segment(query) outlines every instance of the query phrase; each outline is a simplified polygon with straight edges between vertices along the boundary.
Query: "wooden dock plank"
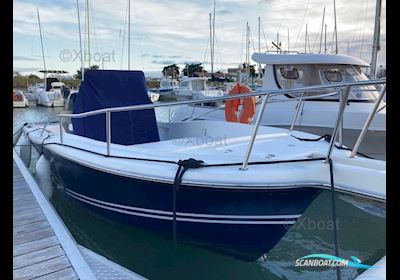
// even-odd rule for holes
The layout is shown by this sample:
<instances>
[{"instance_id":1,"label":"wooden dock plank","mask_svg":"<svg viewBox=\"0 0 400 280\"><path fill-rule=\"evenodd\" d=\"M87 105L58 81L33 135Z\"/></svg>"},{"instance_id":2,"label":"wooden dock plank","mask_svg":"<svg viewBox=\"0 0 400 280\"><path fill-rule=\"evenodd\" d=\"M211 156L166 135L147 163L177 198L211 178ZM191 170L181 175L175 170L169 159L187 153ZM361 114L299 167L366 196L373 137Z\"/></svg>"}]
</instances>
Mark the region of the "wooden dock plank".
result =
<instances>
[{"instance_id":1,"label":"wooden dock plank","mask_svg":"<svg viewBox=\"0 0 400 280\"><path fill-rule=\"evenodd\" d=\"M13 237L13 244L16 245L33 241L38 240L49 237L54 235L54 233L50 226L46 228L34 231L29 232L24 234L16 235L18 236Z\"/></svg>"},{"instance_id":2,"label":"wooden dock plank","mask_svg":"<svg viewBox=\"0 0 400 280\"><path fill-rule=\"evenodd\" d=\"M52 273L71 267L71 265L69 261L65 255L57 257L32 265L13 270L13 279L24 280L32 279Z\"/></svg>"},{"instance_id":3,"label":"wooden dock plank","mask_svg":"<svg viewBox=\"0 0 400 280\"><path fill-rule=\"evenodd\" d=\"M75 280L79 279L76 274L72 267L71 267L61 270L36 278L34 279L37 280L55 280L53 279L62 280Z\"/></svg>"},{"instance_id":4,"label":"wooden dock plank","mask_svg":"<svg viewBox=\"0 0 400 280\"><path fill-rule=\"evenodd\" d=\"M35 222L14 227L13 228L13 237L18 235L20 234L24 234L29 232L34 231L48 227L50 227L50 226L46 220L43 220Z\"/></svg>"},{"instance_id":5,"label":"wooden dock plank","mask_svg":"<svg viewBox=\"0 0 400 280\"><path fill-rule=\"evenodd\" d=\"M40 206L34 204L28 203L30 204L27 204L23 207L17 207L13 209L13 214L15 214L23 212L30 211L38 209L40 209Z\"/></svg>"},{"instance_id":6,"label":"wooden dock plank","mask_svg":"<svg viewBox=\"0 0 400 280\"><path fill-rule=\"evenodd\" d=\"M64 255L64 252L60 245L57 245L36 251L14 257L13 265L13 269L16 269L24 267L33 265L34 264L41 263L47 260L51 259Z\"/></svg>"},{"instance_id":7,"label":"wooden dock plank","mask_svg":"<svg viewBox=\"0 0 400 280\"><path fill-rule=\"evenodd\" d=\"M25 243L22 243L13 247L13 256L17 256L29 253L40 250L57 245L59 244L59 243L58 239L54 236L50 236L50 237L45 238Z\"/></svg>"},{"instance_id":8,"label":"wooden dock plank","mask_svg":"<svg viewBox=\"0 0 400 280\"><path fill-rule=\"evenodd\" d=\"M35 199L33 196L32 198L30 198L26 200L15 201L13 202L14 206L15 207L23 205L32 204L37 201Z\"/></svg>"},{"instance_id":9,"label":"wooden dock plank","mask_svg":"<svg viewBox=\"0 0 400 280\"><path fill-rule=\"evenodd\" d=\"M34 196L17 165L14 160L13 165L13 279L39 279L44 280L55 279L74 280L79 278L67 257L59 241Z\"/></svg>"},{"instance_id":10,"label":"wooden dock plank","mask_svg":"<svg viewBox=\"0 0 400 280\"><path fill-rule=\"evenodd\" d=\"M30 222L37 221L42 219L45 218L43 214L40 209L39 210L35 210L26 212L16 213L13 217L14 226L25 224L25 223Z\"/></svg>"}]
</instances>

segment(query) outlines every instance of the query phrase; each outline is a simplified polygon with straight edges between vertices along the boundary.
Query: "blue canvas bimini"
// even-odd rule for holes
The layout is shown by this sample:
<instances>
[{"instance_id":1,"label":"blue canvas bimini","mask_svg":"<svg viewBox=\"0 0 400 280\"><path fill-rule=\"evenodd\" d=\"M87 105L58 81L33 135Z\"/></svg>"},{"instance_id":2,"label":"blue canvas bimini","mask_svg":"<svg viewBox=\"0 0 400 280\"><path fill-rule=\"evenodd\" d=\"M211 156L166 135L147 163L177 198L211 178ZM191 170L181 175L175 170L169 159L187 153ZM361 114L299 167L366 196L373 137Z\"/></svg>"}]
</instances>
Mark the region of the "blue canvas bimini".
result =
<instances>
[{"instance_id":1,"label":"blue canvas bimini","mask_svg":"<svg viewBox=\"0 0 400 280\"><path fill-rule=\"evenodd\" d=\"M85 73L85 78L76 97L73 110L74 114L106 108L146 104L151 104L145 85L145 78L142 71L99 70L90 70ZM131 145L159 141L159 136L154 109L148 109L139 111L119 112L111 113L111 142L116 144ZM106 141L106 118L104 114L80 118L72 118L74 134L90 138L101 141Z\"/></svg>"}]
</instances>

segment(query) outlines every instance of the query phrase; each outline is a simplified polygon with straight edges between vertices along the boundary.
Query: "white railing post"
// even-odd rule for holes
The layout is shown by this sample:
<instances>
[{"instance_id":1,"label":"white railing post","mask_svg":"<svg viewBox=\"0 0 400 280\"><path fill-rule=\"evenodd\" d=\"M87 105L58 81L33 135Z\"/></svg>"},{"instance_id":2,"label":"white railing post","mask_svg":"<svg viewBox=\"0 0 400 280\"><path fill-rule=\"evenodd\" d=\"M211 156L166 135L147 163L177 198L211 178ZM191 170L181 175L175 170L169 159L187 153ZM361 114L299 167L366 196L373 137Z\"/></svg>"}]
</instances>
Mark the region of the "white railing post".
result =
<instances>
[{"instance_id":1,"label":"white railing post","mask_svg":"<svg viewBox=\"0 0 400 280\"><path fill-rule=\"evenodd\" d=\"M343 93L343 97L340 104L337 119L334 128L333 134L332 134L330 143L328 151L325 162L329 162L337 134L340 122L342 120L344 111L346 106L347 101L350 91L351 86L347 85L349 86L346 86Z\"/></svg>"},{"instance_id":2,"label":"white railing post","mask_svg":"<svg viewBox=\"0 0 400 280\"><path fill-rule=\"evenodd\" d=\"M382 88L380 93L376 101L375 102L373 109L368 117L368 118L360 134L352 151L350 155L351 158L355 156L368 129L377 111L378 107L382 100L386 92L386 83Z\"/></svg>"},{"instance_id":3,"label":"white railing post","mask_svg":"<svg viewBox=\"0 0 400 280\"><path fill-rule=\"evenodd\" d=\"M63 138L62 123L62 116L59 116L59 123L60 137L60 143L63 143Z\"/></svg>"},{"instance_id":4,"label":"white railing post","mask_svg":"<svg viewBox=\"0 0 400 280\"><path fill-rule=\"evenodd\" d=\"M343 131L344 115L343 115L339 123L339 132L338 136L339 140L339 146L342 147L343 145ZM344 89L340 90L339 99L339 104L342 104L343 100L343 96L344 92L343 90ZM347 103L347 99L344 106L345 107Z\"/></svg>"},{"instance_id":5,"label":"white railing post","mask_svg":"<svg viewBox=\"0 0 400 280\"><path fill-rule=\"evenodd\" d=\"M290 131L294 131L293 130L298 117L299 112L303 104L303 100L304 92L301 96L297 105L298 106L296 111L295 114L295 115L290 128Z\"/></svg>"},{"instance_id":6,"label":"white railing post","mask_svg":"<svg viewBox=\"0 0 400 280\"><path fill-rule=\"evenodd\" d=\"M252 135L242 164L242 167L239 169L244 171L247 170L247 166L248 162L251 152L257 133L259 127L261 122L261 120L265 110L267 102L269 96L268 95L264 95L264 96L260 110L260 111L257 117L256 122L254 126L253 134Z\"/></svg>"},{"instance_id":7,"label":"white railing post","mask_svg":"<svg viewBox=\"0 0 400 280\"><path fill-rule=\"evenodd\" d=\"M111 136L111 113L110 111L106 111L106 133L107 151L107 156L110 156L110 152Z\"/></svg>"}]
</instances>

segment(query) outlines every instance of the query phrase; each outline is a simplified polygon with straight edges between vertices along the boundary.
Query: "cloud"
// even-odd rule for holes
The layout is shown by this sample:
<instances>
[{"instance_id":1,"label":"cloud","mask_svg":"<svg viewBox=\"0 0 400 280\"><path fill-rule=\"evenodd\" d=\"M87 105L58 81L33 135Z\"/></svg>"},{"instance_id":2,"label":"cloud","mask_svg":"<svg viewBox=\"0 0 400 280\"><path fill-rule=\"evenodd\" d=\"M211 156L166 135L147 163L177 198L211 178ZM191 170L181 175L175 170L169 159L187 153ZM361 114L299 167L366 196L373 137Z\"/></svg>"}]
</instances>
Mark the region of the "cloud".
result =
<instances>
[{"instance_id":1,"label":"cloud","mask_svg":"<svg viewBox=\"0 0 400 280\"><path fill-rule=\"evenodd\" d=\"M151 62L154 64L158 64L162 65L166 64L168 65L172 64L176 64L177 62L173 60L152 60Z\"/></svg>"},{"instance_id":2,"label":"cloud","mask_svg":"<svg viewBox=\"0 0 400 280\"><path fill-rule=\"evenodd\" d=\"M21 56L13 56L13 61L39 61L39 59L29 57Z\"/></svg>"},{"instance_id":3,"label":"cloud","mask_svg":"<svg viewBox=\"0 0 400 280\"><path fill-rule=\"evenodd\" d=\"M40 70L42 70L42 68L30 67L14 67L14 69L13 70L17 72L23 73L24 72L36 72Z\"/></svg>"},{"instance_id":4,"label":"cloud","mask_svg":"<svg viewBox=\"0 0 400 280\"><path fill-rule=\"evenodd\" d=\"M263 29L261 34L262 46L265 51L265 39L270 48L278 33L283 44L287 45L287 30L290 29L290 46L293 51L295 46L301 52L304 48L305 27L307 23L311 46L319 46L319 33L321 29L323 5L326 5L325 22L328 26L328 44L330 44L333 27L333 1L310 1L307 8L307 1L275 0L218 0L216 8L216 65L226 68L234 61L244 60L244 39L245 21L249 22L252 40L251 51L258 46L258 19L260 15ZM175 63L180 64L210 60L209 35L209 13L213 11L212 1L156 0L131 1L131 58L133 64L147 70L156 70L162 65ZM76 6L75 0L52 1L46 0L14 0L13 24L14 36L14 53L25 54L32 53L32 45L37 46L36 52L40 53L39 31L37 21L36 6L40 10L46 57L53 68L65 66L59 65L58 54L64 49L79 49L79 43ZM115 50L115 62L105 66L119 69L126 64L127 52L127 0L91 0L91 52L104 52L104 50ZM367 8L366 2L336 0L337 12L339 50L346 53L348 40L350 44L350 53L358 56L357 45L363 43L362 58L370 61L370 43L372 39L375 4L370 1ZM382 49L379 53L379 59L385 60L385 0L382 6L381 35ZM84 32L84 1L80 1L82 32ZM79 61L67 65L70 71L79 69ZM14 60L21 68L24 61L18 57Z\"/></svg>"}]
</instances>

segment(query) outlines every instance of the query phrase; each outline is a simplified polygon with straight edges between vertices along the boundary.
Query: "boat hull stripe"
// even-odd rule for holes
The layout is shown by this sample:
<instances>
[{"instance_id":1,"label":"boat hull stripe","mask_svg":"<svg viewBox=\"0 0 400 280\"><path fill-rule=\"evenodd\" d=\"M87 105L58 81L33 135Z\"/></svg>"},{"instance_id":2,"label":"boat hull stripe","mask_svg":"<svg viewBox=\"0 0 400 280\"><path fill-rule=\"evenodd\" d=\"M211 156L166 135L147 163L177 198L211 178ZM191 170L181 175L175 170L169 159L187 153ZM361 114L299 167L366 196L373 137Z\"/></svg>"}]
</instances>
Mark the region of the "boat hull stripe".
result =
<instances>
[{"instance_id":1,"label":"boat hull stripe","mask_svg":"<svg viewBox=\"0 0 400 280\"><path fill-rule=\"evenodd\" d=\"M302 215L282 215L260 216L246 216L224 215L215 215L197 214L191 217L189 213L183 213L177 212L177 221L188 222L203 223L226 224L265 224L290 225L296 223L294 216L297 218ZM112 211L135 216L166 220L173 221L172 212L166 211L132 207L115 204L90 198L67 189L67 194L76 199L87 204ZM293 219L291 220L225 220L222 218L232 218L237 219L241 218L245 219L250 217L252 219ZM211 219L195 218L198 217L207 217L212 216L220 219ZM146 212L148 213L141 213L136 211ZM154 213L160 213L158 214L152 214Z\"/></svg>"}]
</instances>

